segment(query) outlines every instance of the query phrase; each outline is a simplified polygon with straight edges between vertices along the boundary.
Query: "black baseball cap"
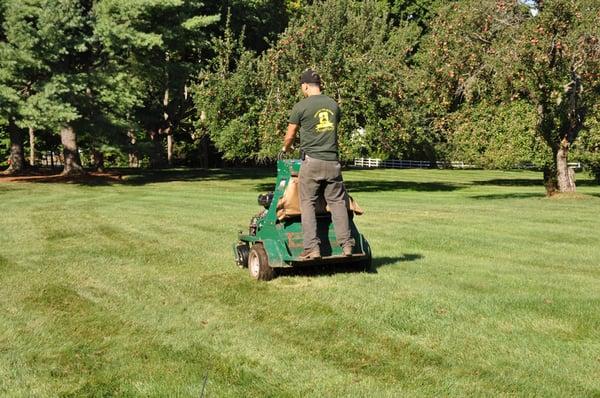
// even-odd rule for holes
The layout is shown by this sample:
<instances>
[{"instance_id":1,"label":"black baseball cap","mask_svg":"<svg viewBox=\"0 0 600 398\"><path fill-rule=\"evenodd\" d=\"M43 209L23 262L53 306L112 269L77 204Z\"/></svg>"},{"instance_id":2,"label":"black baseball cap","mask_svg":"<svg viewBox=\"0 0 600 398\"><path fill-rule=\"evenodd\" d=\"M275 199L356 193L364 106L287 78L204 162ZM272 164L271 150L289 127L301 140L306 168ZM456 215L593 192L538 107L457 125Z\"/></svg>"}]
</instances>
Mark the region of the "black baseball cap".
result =
<instances>
[{"instance_id":1,"label":"black baseball cap","mask_svg":"<svg viewBox=\"0 0 600 398\"><path fill-rule=\"evenodd\" d=\"M301 74L300 81L301 84L305 83L312 84L321 84L321 77L313 70L309 68L310 69L307 69Z\"/></svg>"}]
</instances>

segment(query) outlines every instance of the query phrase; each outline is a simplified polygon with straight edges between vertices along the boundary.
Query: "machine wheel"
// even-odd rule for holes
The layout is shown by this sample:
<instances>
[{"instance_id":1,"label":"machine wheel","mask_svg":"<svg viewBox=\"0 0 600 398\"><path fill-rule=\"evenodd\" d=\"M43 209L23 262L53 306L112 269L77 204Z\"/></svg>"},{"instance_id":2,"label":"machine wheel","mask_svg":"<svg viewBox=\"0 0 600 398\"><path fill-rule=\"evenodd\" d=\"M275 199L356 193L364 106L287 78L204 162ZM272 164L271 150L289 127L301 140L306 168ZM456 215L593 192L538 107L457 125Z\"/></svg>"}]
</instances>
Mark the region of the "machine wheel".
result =
<instances>
[{"instance_id":1,"label":"machine wheel","mask_svg":"<svg viewBox=\"0 0 600 398\"><path fill-rule=\"evenodd\" d=\"M249 251L250 249L248 244L240 244L236 246L236 260L235 260L237 265L242 268L248 267L248 263Z\"/></svg>"},{"instance_id":2,"label":"machine wheel","mask_svg":"<svg viewBox=\"0 0 600 398\"><path fill-rule=\"evenodd\" d=\"M252 246L248 258L248 268L251 276L255 279L264 281L268 281L274 278L274 269L269 266L268 260L268 256L262 244L261 243L257 243Z\"/></svg>"}]
</instances>

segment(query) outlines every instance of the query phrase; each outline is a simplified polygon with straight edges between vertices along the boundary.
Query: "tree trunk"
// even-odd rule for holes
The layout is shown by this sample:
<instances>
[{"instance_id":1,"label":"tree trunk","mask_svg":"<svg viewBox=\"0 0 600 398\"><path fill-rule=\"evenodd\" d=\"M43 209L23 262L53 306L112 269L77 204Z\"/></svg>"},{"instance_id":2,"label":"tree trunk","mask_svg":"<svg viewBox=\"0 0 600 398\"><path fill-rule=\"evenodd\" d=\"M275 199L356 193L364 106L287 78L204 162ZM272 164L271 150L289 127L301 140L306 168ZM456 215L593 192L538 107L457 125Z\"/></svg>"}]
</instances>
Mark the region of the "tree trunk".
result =
<instances>
[{"instance_id":1,"label":"tree trunk","mask_svg":"<svg viewBox=\"0 0 600 398\"><path fill-rule=\"evenodd\" d=\"M172 166L172 153L173 141L171 123L168 111L169 97L169 89L167 88L164 93L163 102L163 114L164 122L165 126L162 132L167 135L167 161L169 166Z\"/></svg>"},{"instance_id":2,"label":"tree trunk","mask_svg":"<svg viewBox=\"0 0 600 398\"><path fill-rule=\"evenodd\" d=\"M209 168L209 138L206 132L200 135L200 168ZM204 130L204 126L206 119L206 113L203 109L200 113L200 123L203 132Z\"/></svg>"},{"instance_id":3,"label":"tree trunk","mask_svg":"<svg viewBox=\"0 0 600 398\"><path fill-rule=\"evenodd\" d=\"M167 141L167 157L168 165L171 166L173 165L173 136L171 132L171 128L170 127L166 129Z\"/></svg>"},{"instance_id":4,"label":"tree trunk","mask_svg":"<svg viewBox=\"0 0 600 398\"><path fill-rule=\"evenodd\" d=\"M31 127L29 127L29 133L30 153L30 164L31 166L35 166L36 153L35 152L35 130Z\"/></svg>"},{"instance_id":5,"label":"tree trunk","mask_svg":"<svg viewBox=\"0 0 600 398\"><path fill-rule=\"evenodd\" d=\"M129 130L127 134L128 139L129 137L128 154L128 163L130 168L138 168L139 166L139 159L135 144L136 144L137 139L135 134L133 130Z\"/></svg>"},{"instance_id":6,"label":"tree trunk","mask_svg":"<svg viewBox=\"0 0 600 398\"><path fill-rule=\"evenodd\" d=\"M23 136L22 131L15 126L11 126L9 129L10 144L9 167L2 174L17 174L22 173L25 167L25 162L23 150Z\"/></svg>"},{"instance_id":7,"label":"tree trunk","mask_svg":"<svg viewBox=\"0 0 600 398\"><path fill-rule=\"evenodd\" d=\"M67 124L66 126L62 127L60 132L61 138L61 142L63 146L64 164L62 175L79 175L85 173L81 164L81 162L77 144L77 139L75 131L73 127Z\"/></svg>"},{"instance_id":8,"label":"tree trunk","mask_svg":"<svg viewBox=\"0 0 600 398\"><path fill-rule=\"evenodd\" d=\"M102 152L96 149L93 149L92 152L91 160L92 166L95 171L102 172L104 171L104 156Z\"/></svg>"},{"instance_id":9,"label":"tree trunk","mask_svg":"<svg viewBox=\"0 0 600 398\"><path fill-rule=\"evenodd\" d=\"M161 142L160 133L157 131L150 131L149 133L151 141L153 145L153 150L151 156L150 162L152 168L161 168L163 165L163 148Z\"/></svg>"},{"instance_id":10,"label":"tree trunk","mask_svg":"<svg viewBox=\"0 0 600 398\"><path fill-rule=\"evenodd\" d=\"M556 155L556 161L557 179L558 189L560 193L569 192L575 192L576 188L574 175L574 171L568 167L568 155L570 143L565 136L561 141L559 149Z\"/></svg>"},{"instance_id":11,"label":"tree trunk","mask_svg":"<svg viewBox=\"0 0 600 398\"><path fill-rule=\"evenodd\" d=\"M210 167L209 158L209 139L208 135L204 135L201 139L201 167L204 168L208 168Z\"/></svg>"},{"instance_id":12,"label":"tree trunk","mask_svg":"<svg viewBox=\"0 0 600 398\"><path fill-rule=\"evenodd\" d=\"M553 156L553 163L545 166L544 169L544 182L546 190L546 194L549 196L559 193L576 192L575 175L574 170L568 167L568 155L570 144L567 138L565 136L557 147L552 148Z\"/></svg>"},{"instance_id":13,"label":"tree trunk","mask_svg":"<svg viewBox=\"0 0 600 398\"><path fill-rule=\"evenodd\" d=\"M546 164L543 169L544 183L546 191L546 196L551 196L557 193L558 189L556 166L553 162L552 164ZM556 157L553 158L556 159Z\"/></svg>"}]
</instances>

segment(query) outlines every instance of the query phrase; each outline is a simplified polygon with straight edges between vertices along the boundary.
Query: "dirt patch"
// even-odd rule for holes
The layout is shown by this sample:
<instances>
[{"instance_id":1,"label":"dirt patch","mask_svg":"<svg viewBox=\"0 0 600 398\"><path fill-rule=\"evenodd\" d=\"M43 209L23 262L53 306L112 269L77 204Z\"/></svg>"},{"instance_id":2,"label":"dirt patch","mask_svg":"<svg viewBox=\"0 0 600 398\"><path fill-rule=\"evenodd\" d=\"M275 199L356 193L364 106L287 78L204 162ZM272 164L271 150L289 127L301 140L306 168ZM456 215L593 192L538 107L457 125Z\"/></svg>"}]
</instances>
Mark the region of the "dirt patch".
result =
<instances>
[{"instance_id":1,"label":"dirt patch","mask_svg":"<svg viewBox=\"0 0 600 398\"><path fill-rule=\"evenodd\" d=\"M595 195L581 194L583 193L573 192L569 192L567 193L556 193L553 195L549 197L547 197L548 199L557 201L564 200L580 200L589 199L593 197Z\"/></svg>"},{"instance_id":2,"label":"dirt patch","mask_svg":"<svg viewBox=\"0 0 600 398\"><path fill-rule=\"evenodd\" d=\"M89 172L83 175L71 176L64 176L53 171L47 171L41 170L34 173L27 173L29 174L15 176L11 175L4 175L0 174L0 183L7 182L30 182L53 183L69 183L73 182L77 183L96 184L117 183L122 181L122 175L115 172Z\"/></svg>"}]
</instances>

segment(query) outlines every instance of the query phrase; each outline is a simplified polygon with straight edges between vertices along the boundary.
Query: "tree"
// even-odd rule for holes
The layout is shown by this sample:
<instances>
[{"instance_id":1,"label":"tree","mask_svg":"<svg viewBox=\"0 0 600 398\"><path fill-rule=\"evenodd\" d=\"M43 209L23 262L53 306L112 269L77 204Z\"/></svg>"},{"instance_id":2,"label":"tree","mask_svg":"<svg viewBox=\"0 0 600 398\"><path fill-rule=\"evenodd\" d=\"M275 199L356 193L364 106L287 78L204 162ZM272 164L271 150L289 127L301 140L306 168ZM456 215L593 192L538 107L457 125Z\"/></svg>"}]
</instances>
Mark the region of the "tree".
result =
<instances>
[{"instance_id":1,"label":"tree","mask_svg":"<svg viewBox=\"0 0 600 398\"><path fill-rule=\"evenodd\" d=\"M143 84L136 96L144 106L132 109L129 114L131 126L129 130L134 130L136 125L147 129L154 142L160 144L160 136L167 138L167 159L170 165L173 160L173 137L176 132L183 133L188 130L190 111L192 103L188 93L191 78L197 74L209 44L207 27L221 19L218 15L203 15L204 6L201 2L176 0L157 2L152 0L138 1L105 0L99 4L97 32L111 60L119 60L130 75L136 77Z\"/></svg>"},{"instance_id":2,"label":"tree","mask_svg":"<svg viewBox=\"0 0 600 398\"><path fill-rule=\"evenodd\" d=\"M596 0L586 1L556 0L538 3L539 14L525 25L514 49L506 51L507 57L516 67L512 76L524 76L523 84L515 84L514 93L522 93L536 108L538 113L537 132L545 141L552 151L553 161L545 166L544 177L547 192L552 195L555 191L564 192L575 192L575 183L572 170L568 166L568 154L571 147L584 127L586 117L600 95L600 31L597 12L600 2Z\"/></svg>"},{"instance_id":3,"label":"tree","mask_svg":"<svg viewBox=\"0 0 600 398\"><path fill-rule=\"evenodd\" d=\"M3 78L2 96L12 95L14 106L8 110L16 132L23 128L60 131L64 152L65 174L82 172L78 142L82 138L93 154L99 155L98 147L109 142L120 143L139 123L138 116L143 105L152 110L157 130L165 133L170 140L173 127L179 126L189 111L190 100L184 95L190 70L198 69L201 48L207 42L201 29L218 18L200 16L197 12L203 4L193 1L174 0L165 2L89 1L30 0L24 4L15 0L6 0L6 41L2 44L3 64L10 68L10 78Z\"/></svg>"},{"instance_id":4,"label":"tree","mask_svg":"<svg viewBox=\"0 0 600 398\"><path fill-rule=\"evenodd\" d=\"M19 91L19 113L13 116L17 125L22 128L29 123L40 123L37 126L60 132L64 155L64 174L77 174L83 171L79 158L76 129L86 120L81 115L91 114L90 108L94 108L93 99L98 86L97 76L93 73L101 63L97 56L97 45L93 36L93 3L88 1L31 0L25 3L13 0L6 0L6 17L5 28L7 39L5 47L6 61L16 66L11 86Z\"/></svg>"},{"instance_id":5,"label":"tree","mask_svg":"<svg viewBox=\"0 0 600 398\"><path fill-rule=\"evenodd\" d=\"M418 56L419 62L427 78L424 82L426 106L440 129L447 129L448 115L462 112L472 106L485 103L489 105L489 112L493 112L495 106L506 105L513 101L522 101L538 114L533 129L546 144L551 154L544 166L544 177L547 193L574 191L575 185L566 161L569 149L585 125L585 118L597 98L600 81L597 72L600 60L599 37L597 18L598 0L579 1L563 0L549 0L538 4L538 17L533 16L528 8L519 2L505 1L476 1L472 0L453 4L443 8L433 23L422 52ZM450 137L447 131L442 135Z\"/></svg>"},{"instance_id":6,"label":"tree","mask_svg":"<svg viewBox=\"0 0 600 398\"><path fill-rule=\"evenodd\" d=\"M6 5L5 1L0 1L0 136L7 133L9 145L9 168L3 172L9 174L15 174L21 172L24 167L23 142L23 137L21 132L15 124L13 115L17 112L19 100L18 92L10 85L14 80L15 68L8 60L7 38L6 33L4 28L6 20Z\"/></svg>"}]
</instances>

